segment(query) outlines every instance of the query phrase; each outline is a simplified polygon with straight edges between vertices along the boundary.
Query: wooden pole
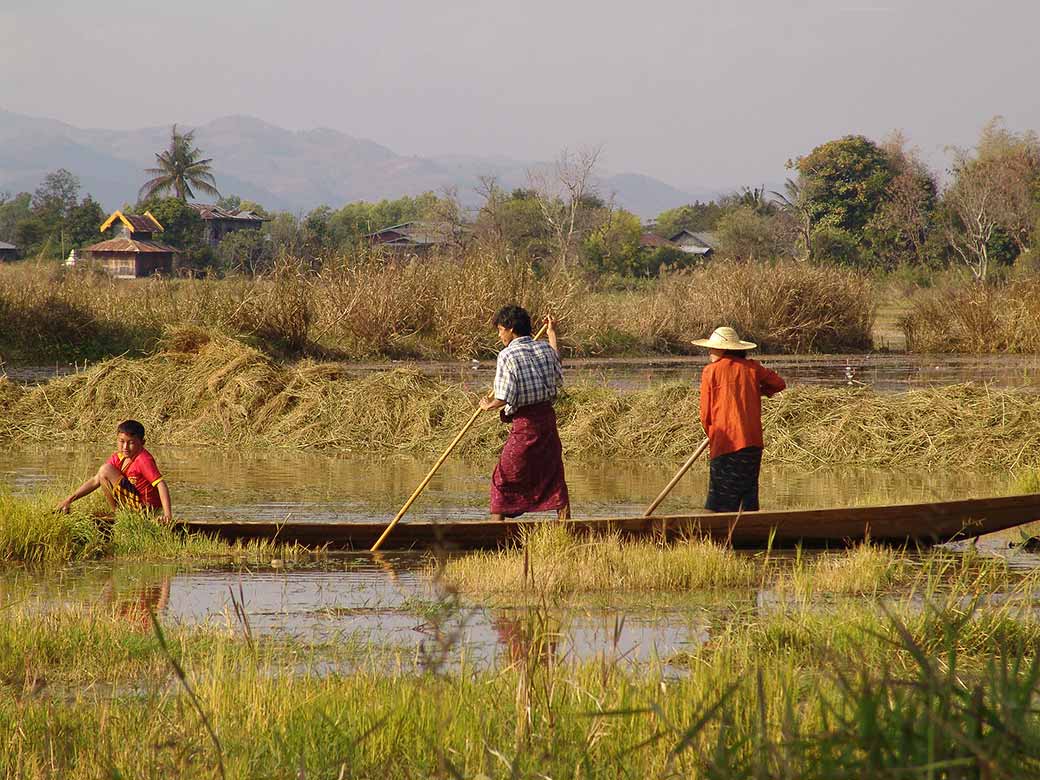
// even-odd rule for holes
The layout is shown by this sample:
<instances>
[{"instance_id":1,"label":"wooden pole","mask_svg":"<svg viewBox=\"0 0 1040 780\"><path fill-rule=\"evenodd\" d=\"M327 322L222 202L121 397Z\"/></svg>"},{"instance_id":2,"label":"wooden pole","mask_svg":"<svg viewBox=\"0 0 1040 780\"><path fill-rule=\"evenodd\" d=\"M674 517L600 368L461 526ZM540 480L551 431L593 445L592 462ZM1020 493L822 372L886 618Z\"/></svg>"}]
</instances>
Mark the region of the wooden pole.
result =
<instances>
[{"instance_id":1,"label":"wooden pole","mask_svg":"<svg viewBox=\"0 0 1040 780\"><path fill-rule=\"evenodd\" d=\"M478 408L439 458L384 531L369 550L373 552L378 551L389 534L430 482L440 467L446 460L478 418L483 410ZM539 339L547 329L547 325L543 325L534 337L535 340ZM488 396L493 398L493 390Z\"/></svg>"},{"instance_id":2,"label":"wooden pole","mask_svg":"<svg viewBox=\"0 0 1040 780\"><path fill-rule=\"evenodd\" d=\"M649 517L666 497L708 446L709 440L706 438L690 457L686 461L675 475L662 491L648 507L644 513L644 517Z\"/></svg>"}]
</instances>

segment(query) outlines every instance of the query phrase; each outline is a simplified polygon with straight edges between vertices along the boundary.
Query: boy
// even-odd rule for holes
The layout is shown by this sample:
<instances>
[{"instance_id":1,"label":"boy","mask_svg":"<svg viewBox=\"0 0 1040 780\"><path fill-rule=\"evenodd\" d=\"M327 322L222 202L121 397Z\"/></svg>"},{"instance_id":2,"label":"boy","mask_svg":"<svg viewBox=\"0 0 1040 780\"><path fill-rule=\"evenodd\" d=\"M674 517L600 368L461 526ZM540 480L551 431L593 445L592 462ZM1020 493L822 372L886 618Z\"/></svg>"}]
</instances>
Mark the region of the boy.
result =
<instances>
[{"instance_id":1,"label":"boy","mask_svg":"<svg viewBox=\"0 0 1040 780\"><path fill-rule=\"evenodd\" d=\"M145 430L143 425L135 420L124 420L117 428L117 451L99 469L96 475L89 479L55 508L60 512L68 512L73 502L101 488L109 504L113 509L122 508L153 512L161 510L163 523L172 523L172 512L169 490L151 455L144 447Z\"/></svg>"},{"instance_id":2,"label":"boy","mask_svg":"<svg viewBox=\"0 0 1040 780\"><path fill-rule=\"evenodd\" d=\"M533 341L530 315L521 306L503 306L495 315L494 322L504 348L498 355L493 398L481 399L480 408L486 411L499 410L503 420L511 423L511 429L493 474L491 484L491 519L500 521L507 517L516 517L526 512L556 510L561 521L569 516L569 501L562 459L562 451L553 404L563 380L554 319L546 317L548 343Z\"/></svg>"},{"instance_id":3,"label":"boy","mask_svg":"<svg viewBox=\"0 0 1040 780\"><path fill-rule=\"evenodd\" d=\"M763 445L761 417L761 397L771 397L786 388L784 380L772 370L747 357L746 353L758 345L741 339L732 327L719 327L706 339L693 340L692 344L709 349L709 362L702 372L700 396L700 414L702 426L709 439L710 467L708 495L705 508L712 512L759 511L758 487Z\"/></svg>"}]
</instances>

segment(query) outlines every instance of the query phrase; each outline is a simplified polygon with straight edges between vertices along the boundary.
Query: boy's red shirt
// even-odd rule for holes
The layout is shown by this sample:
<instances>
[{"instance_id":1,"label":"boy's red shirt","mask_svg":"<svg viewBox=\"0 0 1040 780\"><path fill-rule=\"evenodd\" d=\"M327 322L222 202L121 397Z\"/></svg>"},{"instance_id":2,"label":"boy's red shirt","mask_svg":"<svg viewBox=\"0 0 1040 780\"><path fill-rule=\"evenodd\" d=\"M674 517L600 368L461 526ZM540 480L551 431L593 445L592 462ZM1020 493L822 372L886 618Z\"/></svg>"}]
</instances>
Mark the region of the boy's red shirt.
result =
<instances>
[{"instance_id":1,"label":"boy's red shirt","mask_svg":"<svg viewBox=\"0 0 1040 780\"><path fill-rule=\"evenodd\" d=\"M702 373L700 395L700 414L702 425L708 437L710 456L717 457L749 447L763 447L763 438L761 420L761 396L770 397L786 388L784 380L772 370L751 359L725 356L705 366Z\"/></svg>"},{"instance_id":2,"label":"boy's red shirt","mask_svg":"<svg viewBox=\"0 0 1040 780\"><path fill-rule=\"evenodd\" d=\"M121 471L134 487L145 505L156 508L161 508L162 504L156 488L163 479L152 456L147 450L142 448L140 452L132 459L115 452L107 462Z\"/></svg>"}]
</instances>

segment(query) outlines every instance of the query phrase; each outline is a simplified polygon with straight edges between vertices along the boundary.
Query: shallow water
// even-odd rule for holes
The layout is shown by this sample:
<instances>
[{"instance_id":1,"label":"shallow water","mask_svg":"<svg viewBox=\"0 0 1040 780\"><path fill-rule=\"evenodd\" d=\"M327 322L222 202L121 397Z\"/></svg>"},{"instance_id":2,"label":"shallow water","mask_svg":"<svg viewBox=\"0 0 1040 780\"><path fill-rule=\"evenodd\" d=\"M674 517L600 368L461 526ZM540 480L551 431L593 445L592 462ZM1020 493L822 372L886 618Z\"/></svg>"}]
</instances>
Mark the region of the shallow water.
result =
<instances>
[{"instance_id":1,"label":"shallow water","mask_svg":"<svg viewBox=\"0 0 1040 780\"><path fill-rule=\"evenodd\" d=\"M887 393L920 387L968 382L991 382L1001 387L1040 388L1040 355L965 355L880 352L874 353L811 355L759 355L760 360L781 373L790 385L807 384L829 386L865 385ZM564 361L567 381L571 383L594 382L627 391L642 389L653 383L668 380L695 381L706 362L705 355L638 358L570 358ZM349 373L365 374L397 367L411 367L433 376L478 386L490 385L494 374L494 361L401 361L344 364ZM83 369L88 364L60 364L51 366L6 367L10 380L28 384L42 383Z\"/></svg>"},{"instance_id":2,"label":"shallow water","mask_svg":"<svg viewBox=\"0 0 1040 780\"><path fill-rule=\"evenodd\" d=\"M236 625L231 593L241 593L253 634L292 637L310 642L370 642L396 649L396 658L420 665L444 635L453 636L449 661L479 664L516 657L530 650L532 614L509 600L445 610L424 572L425 559L419 554L342 554L311 562L239 569L218 564L165 565L98 562L35 573L19 566L0 567L0 608L24 600L42 610L62 602L107 605L148 631L148 607L156 610L166 623ZM304 452L233 453L212 449L156 447L154 453L169 482L177 517L214 518L348 520L390 519L427 470L429 462L397 458L332 457ZM722 593L628 594L551 612L552 651L559 659L611 658L628 664L671 659L693 650L724 626L736 609L751 615L783 606L768 588ZM1014 492L1007 474L860 469L802 470L766 465L762 480L763 505L777 507L909 502ZM568 465L568 479L576 512L584 516L639 514L671 476L674 465L619 464L605 462ZM58 446L0 453L0 481L22 493L71 489L112 452L105 446ZM408 516L414 519L481 517L486 511L489 463L450 462ZM662 511L694 511L703 504L707 475L700 463L662 507ZM1017 530L979 540L982 551L1007 557L1014 568L1031 569L1040 565L1040 556L1007 549Z\"/></svg>"},{"instance_id":3,"label":"shallow water","mask_svg":"<svg viewBox=\"0 0 1040 780\"><path fill-rule=\"evenodd\" d=\"M176 515L186 519L218 518L365 521L392 518L404 500L425 475L433 459L318 454L296 451L230 452L212 448L158 447L151 449L170 487ZM788 508L903 503L1014 493L1013 479L1007 472L987 473L916 469L826 468L808 470L773 464L766 461L760 480L763 507ZM604 462L567 463L567 477L575 517L629 516L641 514L681 464ZM87 477L113 451L109 445L58 445L48 448L0 452L0 481L25 494L44 489L69 491ZM492 461L482 462L447 461L409 513L406 519L439 520L477 518L486 513ZM664 502L658 514L692 512L703 506L707 482L707 466L700 461Z\"/></svg>"}]
</instances>

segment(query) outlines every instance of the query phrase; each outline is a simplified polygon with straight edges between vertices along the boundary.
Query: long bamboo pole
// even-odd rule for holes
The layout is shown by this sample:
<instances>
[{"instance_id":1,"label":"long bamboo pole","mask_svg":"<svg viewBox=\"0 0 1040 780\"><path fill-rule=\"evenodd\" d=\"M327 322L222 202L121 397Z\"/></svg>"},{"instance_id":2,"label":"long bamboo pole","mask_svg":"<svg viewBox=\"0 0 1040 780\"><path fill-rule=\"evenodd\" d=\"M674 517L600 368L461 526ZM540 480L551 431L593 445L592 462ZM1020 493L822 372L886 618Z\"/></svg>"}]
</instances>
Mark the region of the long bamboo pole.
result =
<instances>
[{"instance_id":1,"label":"long bamboo pole","mask_svg":"<svg viewBox=\"0 0 1040 780\"><path fill-rule=\"evenodd\" d=\"M687 460L671 480L644 512L644 517L649 517L666 497L708 446L709 441L707 437Z\"/></svg>"},{"instance_id":2,"label":"long bamboo pole","mask_svg":"<svg viewBox=\"0 0 1040 780\"><path fill-rule=\"evenodd\" d=\"M374 552L379 550L386 538L427 486L441 466L460 442L479 417L483 410L478 407L470 418L444 452L438 459L433 466L396 515L370 549ZM543 325L534 337L536 341L546 332L547 325ZM493 389L488 397L494 397Z\"/></svg>"}]
</instances>

